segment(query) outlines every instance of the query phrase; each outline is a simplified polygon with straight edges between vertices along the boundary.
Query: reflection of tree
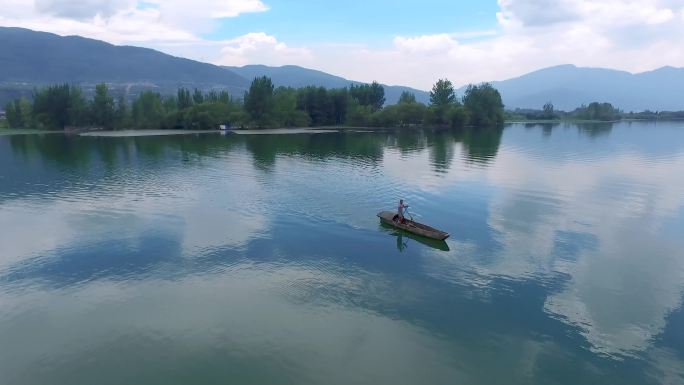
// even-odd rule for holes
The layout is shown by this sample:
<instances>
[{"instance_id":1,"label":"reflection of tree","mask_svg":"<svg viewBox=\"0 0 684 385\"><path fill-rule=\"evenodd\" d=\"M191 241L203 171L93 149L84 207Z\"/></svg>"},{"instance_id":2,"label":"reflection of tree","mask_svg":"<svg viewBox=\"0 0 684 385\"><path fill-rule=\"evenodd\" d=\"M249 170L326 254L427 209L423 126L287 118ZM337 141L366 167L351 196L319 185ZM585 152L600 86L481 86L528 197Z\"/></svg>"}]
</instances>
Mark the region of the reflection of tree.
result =
<instances>
[{"instance_id":1,"label":"reflection of tree","mask_svg":"<svg viewBox=\"0 0 684 385\"><path fill-rule=\"evenodd\" d=\"M76 137L57 134L49 135L19 135L9 136L10 144L14 152L22 155L30 160L46 160L67 169L81 167L86 168L97 165L96 160L100 160L109 167L120 165L124 159L128 159L132 150L145 157L153 159L166 159L169 152L178 151L184 154L203 156L210 155L219 151L224 151L232 147L233 142L213 135L181 135L142 137L109 138L101 137Z\"/></svg>"},{"instance_id":2,"label":"reflection of tree","mask_svg":"<svg viewBox=\"0 0 684 385\"><path fill-rule=\"evenodd\" d=\"M28 159L33 161L40 160L45 160L53 162L63 167L72 168L78 168L87 167L93 150L91 146L84 143L87 141L79 137L73 137L62 135L51 134L47 135L16 135L10 136L10 145L15 153L20 153Z\"/></svg>"},{"instance_id":3,"label":"reflection of tree","mask_svg":"<svg viewBox=\"0 0 684 385\"><path fill-rule=\"evenodd\" d=\"M328 133L324 134L265 135L245 135L235 139L244 142L246 147L251 153L258 168L268 170L272 169L278 155L289 156L300 156L322 161L332 158L345 158L367 162L377 163L381 161L383 154L384 136L372 133Z\"/></svg>"},{"instance_id":4,"label":"reflection of tree","mask_svg":"<svg viewBox=\"0 0 684 385\"><path fill-rule=\"evenodd\" d=\"M81 185L95 184L107 172L128 167L141 160L152 159L158 162L160 168L176 165L179 157L186 160L195 159L221 152L230 151L236 141L212 135L188 135L141 137L122 137L116 138L67 136L60 134L46 135L13 135L5 137L14 156L10 158L17 169L24 170L12 176L12 183L0 184L0 193L4 191L21 191L22 195L60 191L74 185L67 182L76 177Z\"/></svg>"},{"instance_id":5,"label":"reflection of tree","mask_svg":"<svg viewBox=\"0 0 684 385\"><path fill-rule=\"evenodd\" d=\"M203 134L138 137L82 137L57 134L47 135L19 135L7 137L12 151L35 165L42 165L42 173L55 173L54 165L62 172L77 170L84 183L102 176L102 171L128 167L134 162L151 159L161 164L176 165L179 159L199 161L203 157L230 151L236 146L244 146L252 155L256 168L272 171L278 156L299 156L315 161L328 161L338 159L347 159L353 164L378 164L382 161L385 148L397 148L402 154L428 149L432 167L439 172L447 171L453 162L455 143L462 141L467 151L467 158L476 162L487 163L496 155L500 141L502 129L399 130L386 132L348 132L317 134L271 135L231 135L227 137Z\"/></svg>"},{"instance_id":6,"label":"reflection of tree","mask_svg":"<svg viewBox=\"0 0 684 385\"><path fill-rule=\"evenodd\" d=\"M541 128L543 136L545 137L549 137L554 129L560 126L560 123L557 122L553 123L538 123L532 122L534 123L524 123L524 127L527 129L531 130L532 129Z\"/></svg>"},{"instance_id":7,"label":"reflection of tree","mask_svg":"<svg viewBox=\"0 0 684 385\"><path fill-rule=\"evenodd\" d=\"M406 155L424 149L427 145L424 131L422 130L404 129L406 130L396 130L389 135L389 142L392 146L397 148L402 155Z\"/></svg>"},{"instance_id":8,"label":"reflection of tree","mask_svg":"<svg viewBox=\"0 0 684 385\"><path fill-rule=\"evenodd\" d=\"M567 122L562 125L565 127L576 127L580 134L584 134L593 137L597 137L609 134L612 130L614 122L585 122L583 123ZM553 130L561 125L561 123L525 123L524 126L527 129L532 129L541 128L543 136L550 136Z\"/></svg>"},{"instance_id":9,"label":"reflection of tree","mask_svg":"<svg viewBox=\"0 0 684 385\"><path fill-rule=\"evenodd\" d=\"M577 123L576 125L580 133L587 135L592 138L594 138L607 135L611 133L613 126L613 122L593 122L591 123Z\"/></svg>"},{"instance_id":10,"label":"reflection of tree","mask_svg":"<svg viewBox=\"0 0 684 385\"><path fill-rule=\"evenodd\" d=\"M492 161L497 155L503 132L503 128L499 127L492 127L488 128L466 129L463 134L463 143L466 150L466 155L468 160L480 164L485 165Z\"/></svg>"},{"instance_id":11,"label":"reflection of tree","mask_svg":"<svg viewBox=\"0 0 684 385\"><path fill-rule=\"evenodd\" d=\"M431 163L435 171L440 172L446 172L450 168L454 155L454 144L452 130L440 130L426 134L429 150Z\"/></svg>"}]
</instances>

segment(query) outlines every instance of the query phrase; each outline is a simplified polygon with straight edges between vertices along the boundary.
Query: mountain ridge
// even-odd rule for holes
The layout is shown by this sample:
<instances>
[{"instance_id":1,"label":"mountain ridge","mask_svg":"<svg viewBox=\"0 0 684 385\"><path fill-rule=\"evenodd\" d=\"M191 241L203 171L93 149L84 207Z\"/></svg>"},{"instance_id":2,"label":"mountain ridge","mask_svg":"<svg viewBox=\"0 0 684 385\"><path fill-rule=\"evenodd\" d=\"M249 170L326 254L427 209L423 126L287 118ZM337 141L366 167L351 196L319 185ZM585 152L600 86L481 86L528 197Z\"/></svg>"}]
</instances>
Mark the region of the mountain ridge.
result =
<instances>
[{"instance_id":1,"label":"mountain ridge","mask_svg":"<svg viewBox=\"0 0 684 385\"><path fill-rule=\"evenodd\" d=\"M0 27L0 44L4 49L0 51L0 62L3 66L3 70L0 74L0 81L9 82L13 81L52 82L68 80L77 81L120 81L137 82L150 81L180 83L187 81L245 87L246 81L241 77L215 65L169 55L152 49L132 46L118 46L105 42L75 35L65 36L19 28ZM136 59L140 65L130 66ZM50 65L44 66L47 61Z\"/></svg>"},{"instance_id":2,"label":"mountain ridge","mask_svg":"<svg viewBox=\"0 0 684 385\"><path fill-rule=\"evenodd\" d=\"M684 110L684 102L679 95L684 87L684 68L665 66L652 70L637 73L597 67L579 67L572 64L565 64L540 69L517 77L501 81L492 81L491 84L500 91L507 109L520 108L531 108L540 109L547 102L553 103L556 108L568 111L595 101L611 103L615 106L626 111L661 110ZM458 91L462 95L466 87L461 87Z\"/></svg>"},{"instance_id":3,"label":"mountain ridge","mask_svg":"<svg viewBox=\"0 0 684 385\"><path fill-rule=\"evenodd\" d=\"M17 97L30 96L34 87L64 82L79 84L89 93L95 84L103 82L110 84L115 94L134 94L150 89L173 95L178 87L209 89L214 88L227 89L233 96L242 97L253 77L265 75L272 78L276 86L304 87L309 85L337 88L363 83L313 69L292 65L276 67L261 65L249 65L241 67L224 67L170 55L151 49L132 46L120 46L79 36L65 36L13 27L0 27L0 93L0 106ZM513 78L491 82L500 92L507 109L524 108L540 109L546 102L551 102L559 110L571 110L594 101L608 102L626 111L659 110L684 110L684 101L680 96L684 83L684 68L665 66L653 70L637 73L598 67L581 67L571 64L562 64L536 70ZM418 101L429 103L429 92L405 86L384 85L387 104L396 103L402 91L414 92ZM466 86L457 89L457 97L462 98Z\"/></svg>"}]
</instances>

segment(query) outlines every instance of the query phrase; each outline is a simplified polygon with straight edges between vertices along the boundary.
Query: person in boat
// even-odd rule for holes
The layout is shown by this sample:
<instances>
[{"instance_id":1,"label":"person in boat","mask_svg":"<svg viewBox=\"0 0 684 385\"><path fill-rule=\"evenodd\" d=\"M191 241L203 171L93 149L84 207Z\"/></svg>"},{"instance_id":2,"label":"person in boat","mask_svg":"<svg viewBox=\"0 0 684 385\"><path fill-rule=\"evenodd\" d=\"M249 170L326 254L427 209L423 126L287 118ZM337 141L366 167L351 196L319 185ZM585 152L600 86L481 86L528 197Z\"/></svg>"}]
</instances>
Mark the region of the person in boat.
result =
<instances>
[{"instance_id":1,"label":"person in boat","mask_svg":"<svg viewBox=\"0 0 684 385\"><path fill-rule=\"evenodd\" d=\"M409 206L405 204L404 203L403 199L400 199L397 211L397 215L395 215L394 220L398 223L405 223L406 221L404 217L404 209L408 208Z\"/></svg>"}]
</instances>

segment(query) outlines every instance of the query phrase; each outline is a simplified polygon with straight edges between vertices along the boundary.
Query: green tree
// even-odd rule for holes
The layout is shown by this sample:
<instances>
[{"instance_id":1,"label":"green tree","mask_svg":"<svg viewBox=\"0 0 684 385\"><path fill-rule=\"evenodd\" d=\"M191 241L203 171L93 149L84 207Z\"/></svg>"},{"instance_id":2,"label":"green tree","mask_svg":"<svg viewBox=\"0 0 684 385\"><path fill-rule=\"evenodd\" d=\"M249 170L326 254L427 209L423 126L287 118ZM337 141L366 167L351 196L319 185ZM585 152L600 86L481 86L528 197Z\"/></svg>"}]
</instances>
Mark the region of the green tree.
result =
<instances>
[{"instance_id":1,"label":"green tree","mask_svg":"<svg viewBox=\"0 0 684 385\"><path fill-rule=\"evenodd\" d=\"M68 114L69 124L77 127L81 127L89 124L88 109L88 104L80 87L76 86L71 86L69 90L69 99Z\"/></svg>"},{"instance_id":2,"label":"green tree","mask_svg":"<svg viewBox=\"0 0 684 385\"><path fill-rule=\"evenodd\" d=\"M8 103L5 107L6 118L9 128L20 128L24 127L24 123L22 117L21 110L19 105L19 101L18 99Z\"/></svg>"},{"instance_id":3,"label":"green tree","mask_svg":"<svg viewBox=\"0 0 684 385\"><path fill-rule=\"evenodd\" d=\"M356 99L352 99L349 104L347 118L347 122L350 126L359 127L369 127L371 124L371 114L372 114L370 106L365 106L360 104Z\"/></svg>"},{"instance_id":4,"label":"green tree","mask_svg":"<svg viewBox=\"0 0 684 385\"><path fill-rule=\"evenodd\" d=\"M554 107L552 103L548 102L544 104L543 109L543 118L546 119L553 119L555 116Z\"/></svg>"},{"instance_id":5,"label":"green tree","mask_svg":"<svg viewBox=\"0 0 684 385\"><path fill-rule=\"evenodd\" d=\"M127 104L123 95L118 98L116 105L114 113L114 129L124 129L130 125L130 118Z\"/></svg>"},{"instance_id":6,"label":"green tree","mask_svg":"<svg viewBox=\"0 0 684 385\"><path fill-rule=\"evenodd\" d=\"M371 84L351 85L348 93L362 106L369 106L372 112L378 111L384 106L385 100L385 96L384 87L374 80Z\"/></svg>"},{"instance_id":7,"label":"green tree","mask_svg":"<svg viewBox=\"0 0 684 385\"><path fill-rule=\"evenodd\" d=\"M398 104L398 109L399 119L402 126L421 125L423 121L427 107L424 103L415 103L402 103Z\"/></svg>"},{"instance_id":8,"label":"green tree","mask_svg":"<svg viewBox=\"0 0 684 385\"><path fill-rule=\"evenodd\" d=\"M398 105L392 105L387 107L386 107L381 110L376 112L371 115L371 125L378 127L399 127L402 123L400 119L398 111L399 107Z\"/></svg>"},{"instance_id":9,"label":"green tree","mask_svg":"<svg viewBox=\"0 0 684 385\"><path fill-rule=\"evenodd\" d=\"M274 85L269 77L264 76L255 78L252 82L249 89L246 93L244 99L244 106L245 110L259 127L267 126L270 122L275 105L274 94Z\"/></svg>"},{"instance_id":10,"label":"green tree","mask_svg":"<svg viewBox=\"0 0 684 385\"><path fill-rule=\"evenodd\" d=\"M411 104L416 103L416 98L414 93L407 91L402 91L402 92L399 99L398 104Z\"/></svg>"},{"instance_id":11,"label":"green tree","mask_svg":"<svg viewBox=\"0 0 684 385\"><path fill-rule=\"evenodd\" d=\"M433 86L430 95L430 105L434 107L442 107L453 104L456 99L454 88L452 84L449 80L445 79L439 79Z\"/></svg>"},{"instance_id":12,"label":"green tree","mask_svg":"<svg viewBox=\"0 0 684 385\"><path fill-rule=\"evenodd\" d=\"M218 101L219 103L228 104L233 103L233 100L229 93L225 90L221 90L219 93L218 97Z\"/></svg>"},{"instance_id":13,"label":"green tree","mask_svg":"<svg viewBox=\"0 0 684 385\"><path fill-rule=\"evenodd\" d=\"M373 112L382 109L386 101L384 87L377 82L373 81L370 87L370 94L369 98L370 104L371 109Z\"/></svg>"},{"instance_id":14,"label":"green tree","mask_svg":"<svg viewBox=\"0 0 684 385\"><path fill-rule=\"evenodd\" d=\"M107 85L105 83L96 85L95 93L91 105L91 117L94 124L100 127L111 129L114 125L114 99L109 93Z\"/></svg>"},{"instance_id":15,"label":"green tree","mask_svg":"<svg viewBox=\"0 0 684 385\"><path fill-rule=\"evenodd\" d=\"M167 95L162 98L162 103L164 110L165 114L170 114L175 112L178 111L178 104L177 97L174 95Z\"/></svg>"},{"instance_id":16,"label":"green tree","mask_svg":"<svg viewBox=\"0 0 684 385\"><path fill-rule=\"evenodd\" d=\"M160 94L152 91L143 91L132 104L132 119L134 127L141 129L157 129L162 127L165 117L162 101Z\"/></svg>"},{"instance_id":17,"label":"green tree","mask_svg":"<svg viewBox=\"0 0 684 385\"><path fill-rule=\"evenodd\" d=\"M489 83L483 83L479 85L469 85L467 88L463 98L463 104L467 111L470 123L476 126L498 125L503 124L504 118L504 106L499 92Z\"/></svg>"},{"instance_id":18,"label":"green tree","mask_svg":"<svg viewBox=\"0 0 684 385\"><path fill-rule=\"evenodd\" d=\"M336 125L344 124L346 120L347 115L349 106L350 98L348 90L345 87L340 89L333 89L328 92L332 105L332 123Z\"/></svg>"},{"instance_id":19,"label":"green tree","mask_svg":"<svg viewBox=\"0 0 684 385\"><path fill-rule=\"evenodd\" d=\"M445 122L453 128L459 128L464 127L467 123L469 118L467 110L463 106L457 105L451 105L445 114Z\"/></svg>"},{"instance_id":20,"label":"green tree","mask_svg":"<svg viewBox=\"0 0 684 385\"><path fill-rule=\"evenodd\" d=\"M297 109L297 91L292 88L279 87L274 93L275 104L274 111L274 118L279 126L290 127L307 127L310 123L310 119L307 113Z\"/></svg>"},{"instance_id":21,"label":"green tree","mask_svg":"<svg viewBox=\"0 0 684 385\"><path fill-rule=\"evenodd\" d=\"M30 128L34 127L35 123L33 116L33 109L32 102L22 96L19 100L18 108L17 110L21 118L22 123L24 128Z\"/></svg>"},{"instance_id":22,"label":"green tree","mask_svg":"<svg viewBox=\"0 0 684 385\"><path fill-rule=\"evenodd\" d=\"M616 120L620 118L620 111L614 108L611 103L606 103L592 102L587 106L583 106L576 110L573 115L581 119L594 120L609 121Z\"/></svg>"},{"instance_id":23,"label":"green tree","mask_svg":"<svg viewBox=\"0 0 684 385\"><path fill-rule=\"evenodd\" d=\"M83 96L81 89L75 86L70 87L67 83L60 85L55 85L34 91L33 104L33 115L36 121L44 127L48 129L64 129L67 125L78 126L85 124L87 119L86 108L86 102Z\"/></svg>"},{"instance_id":24,"label":"green tree","mask_svg":"<svg viewBox=\"0 0 684 385\"><path fill-rule=\"evenodd\" d=\"M177 94L177 106L178 110L183 110L192 106L193 102L191 95L189 90L182 87L178 89Z\"/></svg>"},{"instance_id":25,"label":"green tree","mask_svg":"<svg viewBox=\"0 0 684 385\"><path fill-rule=\"evenodd\" d=\"M193 95L193 100L194 104L202 104L204 101L204 95L202 91L198 89L195 89Z\"/></svg>"},{"instance_id":26,"label":"green tree","mask_svg":"<svg viewBox=\"0 0 684 385\"><path fill-rule=\"evenodd\" d=\"M204 103L200 104L196 104L188 109L185 113L184 118L184 128L189 129L200 129L204 130L211 129L217 129L219 125L225 124L230 122L232 114L236 111L232 105L220 103Z\"/></svg>"},{"instance_id":27,"label":"green tree","mask_svg":"<svg viewBox=\"0 0 684 385\"><path fill-rule=\"evenodd\" d=\"M324 87L319 87L309 86L297 90L297 108L307 113L310 119L311 125L316 126L332 124L335 124L334 117L335 113L333 100L331 98L332 89L330 92Z\"/></svg>"}]
</instances>

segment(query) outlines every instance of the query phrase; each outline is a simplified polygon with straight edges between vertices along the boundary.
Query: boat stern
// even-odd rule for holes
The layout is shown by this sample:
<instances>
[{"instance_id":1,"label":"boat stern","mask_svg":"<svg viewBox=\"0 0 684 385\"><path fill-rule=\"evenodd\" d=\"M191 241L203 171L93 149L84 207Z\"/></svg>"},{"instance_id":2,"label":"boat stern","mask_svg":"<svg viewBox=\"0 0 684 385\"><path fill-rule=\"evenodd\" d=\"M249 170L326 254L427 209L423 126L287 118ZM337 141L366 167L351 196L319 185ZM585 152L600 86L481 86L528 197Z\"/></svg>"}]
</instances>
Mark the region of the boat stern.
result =
<instances>
[{"instance_id":1,"label":"boat stern","mask_svg":"<svg viewBox=\"0 0 684 385\"><path fill-rule=\"evenodd\" d=\"M380 218L386 221L392 221L394 217L396 214L395 212L387 211L382 211L377 214L377 216Z\"/></svg>"}]
</instances>

